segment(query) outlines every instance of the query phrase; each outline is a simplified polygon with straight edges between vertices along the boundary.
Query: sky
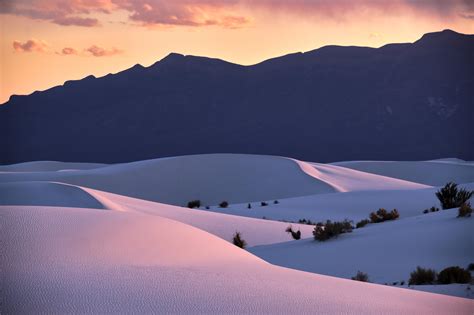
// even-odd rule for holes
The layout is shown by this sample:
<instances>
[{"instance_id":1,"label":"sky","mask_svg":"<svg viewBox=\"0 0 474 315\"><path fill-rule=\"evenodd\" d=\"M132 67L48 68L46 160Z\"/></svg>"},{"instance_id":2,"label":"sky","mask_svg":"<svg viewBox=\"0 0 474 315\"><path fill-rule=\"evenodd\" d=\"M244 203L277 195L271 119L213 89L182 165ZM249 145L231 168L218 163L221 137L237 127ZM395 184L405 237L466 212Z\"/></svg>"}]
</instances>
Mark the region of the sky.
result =
<instances>
[{"instance_id":1,"label":"sky","mask_svg":"<svg viewBox=\"0 0 474 315\"><path fill-rule=\"evenodd\" d=\"M147 67L172 52L218 58L244 65L254 64L270 58L300 51L304 52L328 45L349 45L379 47L387 43L400 42L414 42L425 33L447 29L469 34L474 33L474 1L470 0L228 0L8 0L0 0L0 104L6 102L12 94L28 94L62 84L68 80L80 79L89 75L101 76L122 71L138 63Z\"/></svg>"}]
</instances>

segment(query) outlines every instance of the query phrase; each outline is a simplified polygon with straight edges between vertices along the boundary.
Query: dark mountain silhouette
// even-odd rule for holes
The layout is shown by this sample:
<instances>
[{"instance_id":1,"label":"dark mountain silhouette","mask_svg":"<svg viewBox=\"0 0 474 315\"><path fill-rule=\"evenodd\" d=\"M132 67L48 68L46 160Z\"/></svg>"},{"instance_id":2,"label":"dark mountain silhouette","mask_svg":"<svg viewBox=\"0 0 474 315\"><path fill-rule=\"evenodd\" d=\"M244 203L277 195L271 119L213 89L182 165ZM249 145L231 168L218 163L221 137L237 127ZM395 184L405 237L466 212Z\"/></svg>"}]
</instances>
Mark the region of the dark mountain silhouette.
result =
<instances>
[{"instance_id":1,"label":"dark mountain silhouette","mask_svg":"<svg viewBox=\"0 0 474 315\"><path fill-rule=\"evenodd\" d=\"M91 76L27 96L13 96L0 109L0 145L2 149L0 164L36 160L50 160L96 162L121 162L176 155L217 152L232 152L280 155L321 162L358 159L411 160L453 157L474 160L472 140L473 133L474 79L474 35L465 35L446 30L441 32L427 34L413 44L391 44L378 48L328 46L309 52L292 54L268 60L252 66L243 66L216 59L182 55L173 53L149 67L138 65L119 73L98 78Z\"/></svg>"}]
</instances>

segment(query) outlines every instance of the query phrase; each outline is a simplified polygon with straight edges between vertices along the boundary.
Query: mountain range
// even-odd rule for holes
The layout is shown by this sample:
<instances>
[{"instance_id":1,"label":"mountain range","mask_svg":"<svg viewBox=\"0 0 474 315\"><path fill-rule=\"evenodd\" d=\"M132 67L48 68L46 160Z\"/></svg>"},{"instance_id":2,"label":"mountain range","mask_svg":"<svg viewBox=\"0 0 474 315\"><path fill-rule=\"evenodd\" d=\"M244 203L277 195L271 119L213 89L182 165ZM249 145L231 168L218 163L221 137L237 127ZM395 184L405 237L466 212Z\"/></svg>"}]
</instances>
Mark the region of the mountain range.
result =
<instances>
[{"instance_id":1,"label":"mountain range","mask_svg":"<svg viewBox=\"0 0 474 315\"><path fill-rule=\"evenodd\" d=\"M37 160L52 160L115 163L170 156L207 153L249 153L291 156L299 159L324 162L347 160L422 160L446 157L456 157L469 160L474 159L473 139L474 75L474 36L445 31L426 34L414 43L389 44L379 48L327 46L308 52L291 54L267 60L251 66L244 66L217 59L184 55L172 53L149 67L138 65L118 73L98 78L91 76L26 96L13 95L0 109L0 148L0 165Z\"/></svg>"}]
</instances>

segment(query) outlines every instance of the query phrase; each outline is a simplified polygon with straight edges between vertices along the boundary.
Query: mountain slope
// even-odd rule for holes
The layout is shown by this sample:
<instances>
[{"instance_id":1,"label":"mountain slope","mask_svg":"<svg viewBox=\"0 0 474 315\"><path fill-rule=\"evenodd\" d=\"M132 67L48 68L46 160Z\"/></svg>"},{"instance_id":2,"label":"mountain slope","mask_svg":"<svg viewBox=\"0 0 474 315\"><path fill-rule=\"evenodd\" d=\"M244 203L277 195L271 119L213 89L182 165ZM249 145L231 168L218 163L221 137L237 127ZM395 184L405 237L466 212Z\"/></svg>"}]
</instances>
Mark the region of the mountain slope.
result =
<instances>
[{"instance_id":1,"label":"mountain slope","mask_svg":"<svg viewBox=\"0 0 474 315\"><path fill-rule=\"evenodd\" d=\"M223 152L253 153L290 156L303 160L326 161L375 159L384 160L422 160L451 156L469 160L474 159L473 147L466 144L473 133L470 126L474 101L472 89L474 85L474 36L460 34L448 30L425 35L414 44L393 44L377 48L328 46L310 52L291 54L250 66L241 66L216 59L172 54L147 68L138 65L116 74L98 78L91 76L27 96L14 96L0 108L0 134L0 147L7 148L0 158L0 164L37 160L52 160L112 163L188 154Z\"/></svg>"}]
</instances>

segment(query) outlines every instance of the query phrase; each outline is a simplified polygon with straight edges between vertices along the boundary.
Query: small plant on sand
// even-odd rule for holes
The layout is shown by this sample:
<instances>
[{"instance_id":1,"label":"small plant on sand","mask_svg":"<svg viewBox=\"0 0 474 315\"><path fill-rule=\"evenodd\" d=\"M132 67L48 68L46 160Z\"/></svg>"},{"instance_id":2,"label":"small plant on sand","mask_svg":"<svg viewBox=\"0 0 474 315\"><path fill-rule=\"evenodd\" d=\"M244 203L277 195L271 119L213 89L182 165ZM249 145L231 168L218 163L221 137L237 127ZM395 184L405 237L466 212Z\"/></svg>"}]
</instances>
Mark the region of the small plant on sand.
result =
<instances>
[{"instance_id":1,"label":"small plant on sand","mask_svg":"<svg viewBox=\"0 0 474 315\"><path fill-rule=\"evenodd\" d=\"M236 232L234 235L233 240L233 244L243 249L245 249L245 248L247 244L245 240L243 239L242 238L240 232Z\"/></svg>"},{"instance_id":2,"label":"small plant on sand","mask_svg":"<svg viewBox=\"0 0 474 315\"><path fill-rule=\"evenodd\" d=\"M471 198L474 192L474 191L469 191L463 188L459 189L457 184L453 182L449 182L442 188L436 192L436 196L439 200L441 204L443 209L448 209L460 207L460 206Z\"/></svg>"},{"instance_id":3,"label":"small plant on sand","mask_svg":"<svg viewBox=\"0 0 474 315\"><path fill-rule=\"evenodd\" d=\"M467 269L470 271L474 271L474 263L471 263L469 264Z\"/></svg>"},{"instance_id":4,"label":"small plant on sand","mask_svg":"<svg viewBox=\"0 0 474 315\"><path fill-rule=\"evenodd\" d=\"M355 276L350 279L363 282L369 282L369 279L368 274L360 271L359 270Z\"/></svg>"},{"instance_id":5,"label":"small plant on sand","mask_svg":"<svg viewBox=\"0 0 474 315\"><path fill-rule=\"evenodd\" d=\"M346 220L339 222L333 222L328 220L324 223L320 222L316 224L313 233L314 239L320 241L324 241L337 236L344 233L349 233L353 231L352 221Z\"/></svg>"},{"instance_id":6,"label":"small plant on sand","mask_svg":"<svg viewBox=\"0 0 474 315\"><path fill-rule=\"evenodd\" d=\"M454 266L443 269L438 275L438 282L442 284L459 283L470 283L471 279L471 274L469 271L458 266Z\"/></svg>"},{"instance_id":7,"label":"small plant on sand","mask_svg":"<svg viewBox=\"0 0 474 315\"><path fill-rule=\"evenodd\" d=\"M395 220L399 218L399 214L397 210L395 209L389 212L386 210L382 208L381 208L376 212L372 212L370 215L370 219L371 223L378 223L390 220Z\"/></svg>"},{"instance_id":8,"label":"small plant on sand","mask_svg":"<svg viewBox=\"0 0 474 315\"><path fill-rule=\"evenodd\" d=\"M269 204L267 202L262 201L261 204L262 208L264 206L266 206Z\"/></svg>"},{"instance_id":9,"label":"small plant on sand","mask_svg":"<svg viewBox=\"0 0 474 315\"><path fill-rule=\"evenodd\" d=\"M366 219L364 219L356 223L356 228L361 228L368 224L369 222L370 224L370 220Z\"/></svg>"},{"instance_id":10,"label":"small plant on sand","mask_svg":"<svg viewBox=\"0 0 474 315\"><path fill-rule=\"evenodd\" d=\"M222 201L219 205L220 208L227 208L229 204L227 201Z\"/></svg>"},{"instance_id":11,"label":"small plant on sand","mask_svg":"<svg viewBox=\"0 0 474 315\"><path fill-rule=\"evenodd\" d=\"M456 217L469 217L471 216L473 211L469 202L465 202L459 207L458 212L458 216Z\"/></svg>"},{"instance_id":12,"label":"small plant on sand","mask_svg":"<svg viewBox=\"0 0 474 315\"><path fill-rule=\"evenodd\" d=\"M426 269L419 266L418 265L417 269L410 274L409 285L419 285L430 284L434 284L436 280L436 273L434 270L430 269Z\"/></svg>"},{"instance_id":13,"label":"small plant on sand","mask_svg":"<svg viewBox=\"0 0 474 315\"><path fill-rule=\"evenodd\" d=\"M201 205L201 201L199 200L192 200L187 203L187 207L190 208L199 208Z\"/></svg>"},{"instance_id":14,"label":"small plant on sand","mask_svg":"<svg viewBox=\"0 0 474 315\"><path fill-rule=\"evenodd\" d=\"M247 208L250 209L252 208L251 204L249 202Z\"/></svg>"},{"instance_id":15,"label":"small plant on sand","mask_svg":"<svg viewBox=\"0 0 474 315\"><path fill-rule=\"evenodd\" d=\"M300 230L296 231L293 230L291 224L290 227L289 225L285 231L288 233L290 233L293 238L293 239L298 240L301 238L301 232Z\"/></svg>"},{"instance_id":16,"label":"small plant on sand","mask_svg":"<svg viewBox=\"0 0 474 315\"><path fill-rule=\"evenodd\" d=\"M280 201L276 200L272 203L277 204L279 204L279 202Z\"/></svg>"},{"instance_id":17,"label":"small plant on sand","mask_svg":"<svg viewBox=\"0 0 474 315\"><path fill-rule=\"evenodd\" d=\"M306 219L302 218L304 219L300 219L299 218L298 223L303 224L311 225L315 225L315 222L314 222L309 219Z\"/></svg>"}]
</instances>

